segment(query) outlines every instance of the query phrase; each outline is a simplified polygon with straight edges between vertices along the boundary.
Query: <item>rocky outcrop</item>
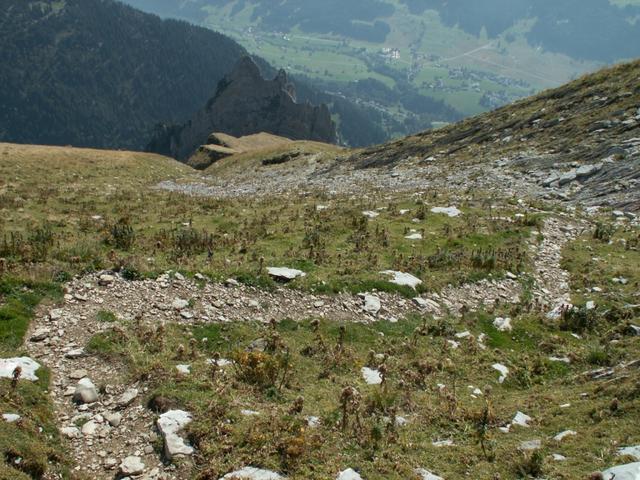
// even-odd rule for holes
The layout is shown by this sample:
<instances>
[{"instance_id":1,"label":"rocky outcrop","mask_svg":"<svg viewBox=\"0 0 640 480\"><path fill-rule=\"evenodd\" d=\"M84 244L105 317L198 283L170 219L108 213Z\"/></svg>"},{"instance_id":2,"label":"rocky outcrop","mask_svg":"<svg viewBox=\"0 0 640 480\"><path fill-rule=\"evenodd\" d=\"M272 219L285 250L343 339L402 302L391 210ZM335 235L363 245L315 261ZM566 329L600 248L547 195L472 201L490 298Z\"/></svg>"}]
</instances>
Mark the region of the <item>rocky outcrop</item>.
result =
<instances>
[{"instance_id":1,"label":"rocky outcrop","mask_svg":"<svg viewBox=\"0 0 640 480\"><path fill-rule=\"evenodd\" d=\"M336 139L335 127L328 109L325 105L300 104L296 102L295 87L289 81L286 73L282 69L273 80L264 79L257 64L248 56L241 59L230 74L219 83L215 96L208 101L206 107L195 115L189 122L178 128L165 128L158 132L147 148L151 151L168 154L180 160L186 160L202 145L206 144L211 132L221 132L238 137L265 132L295 140L312 140L327 143L334 143ZM158 152L158 146L162 146L162 152Z\"/></svg>"}]
</instances>

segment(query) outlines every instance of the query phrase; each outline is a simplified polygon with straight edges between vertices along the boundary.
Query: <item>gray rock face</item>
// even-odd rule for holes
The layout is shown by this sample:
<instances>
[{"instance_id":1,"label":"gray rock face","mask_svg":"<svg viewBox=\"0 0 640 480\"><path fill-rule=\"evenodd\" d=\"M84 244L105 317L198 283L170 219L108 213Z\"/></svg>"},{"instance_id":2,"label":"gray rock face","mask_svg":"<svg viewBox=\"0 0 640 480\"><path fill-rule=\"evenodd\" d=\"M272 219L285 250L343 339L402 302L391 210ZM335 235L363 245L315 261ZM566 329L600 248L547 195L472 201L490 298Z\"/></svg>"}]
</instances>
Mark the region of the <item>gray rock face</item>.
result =
<instances>
[{"instance_id":1,"label":"gray rock face","mask_svg":"<svg viewBox=\"0 0 640 480\"><path fill-rule=\"evenodd\" d=\"M165 456L170 460L177 455L191 455L194 451L193 447L187 445L183 439L179 436L179 432L183 430L192 420L192 416L187 412L179 410L170 410L160 416L157 422L158 429L164 439L164 448Z\"/></svg>"},{"instance_id":2,"label":"gray rock face","mask_svg":"<svg viewBox=\"0 0 640 480\"><path fill-rule=\"evenodd\" d=\"M336 137L335 127L328 109L325 105L317 106L296 103L295 87L289 82L286 73L282 69L272 81L264 79L257 64L248 56L240 60L233 71L219 83L217 92L204 109L199 112L183 127L168 133L169 139L159 139L158 144L171 145L171 155L181 160L186 160L202 145L206 143L211 132L221 132L238 137L264 132L296 140L311 140L334 144Z\"/></svg>"},{"instance_id":3,"label":"gray rock face","mask_svg":"<svg viewBox=\"0 0 640 480\"><path fill-rule=\"evenodd\" d=\"M576 170L576 177L580 179L589 177L600 171L604 165L601 163L593 165L584 165L580 167Z\"/></svg>"},{"instance_id":4,"label":"gray rock face","mask_svg":"<svg viewBox=\"0 0 640 480\"><path fill-rule=\"evenodd\" d=\"M560 186L562 186L572 182L577 179L577 175L576 171L571 171L561 175L559 179L558 180Z\"/></svg>"},{"instance_id":5,"label":"gray rock face","mask_svg":"<svg viewBox=\"0 0 640 480\"><path fill-rule=\"evenodd\" d=\"M99 397L95 386L90 379L85 377L80 380L77 385L75 392L73 396L74 401L81 403L93 403L97 401Z\"/></svg>"}]
</instances>

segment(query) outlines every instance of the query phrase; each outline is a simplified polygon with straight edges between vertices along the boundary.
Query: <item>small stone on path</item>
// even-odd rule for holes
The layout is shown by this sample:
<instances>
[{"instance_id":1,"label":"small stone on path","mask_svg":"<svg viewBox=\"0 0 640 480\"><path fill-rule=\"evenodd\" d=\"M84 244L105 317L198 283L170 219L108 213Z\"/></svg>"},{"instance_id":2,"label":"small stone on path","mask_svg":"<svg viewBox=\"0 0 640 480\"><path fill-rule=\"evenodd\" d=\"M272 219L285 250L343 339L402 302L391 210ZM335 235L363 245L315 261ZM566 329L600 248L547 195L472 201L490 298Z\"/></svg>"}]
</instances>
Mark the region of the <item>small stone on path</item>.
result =
<instances>
[{"instance_id":1,"label":"small stone on path","mask_svg":"<svg viewBox=\"0 0 640 480\"><path fill-rule=\"evenodd\" d=\"M129 456L124 459L121 463L119 468L122 475L127 476L134 476L142 474L144 472L145 466L140 457L134 456Z\"/></svg>"}]
</instances>

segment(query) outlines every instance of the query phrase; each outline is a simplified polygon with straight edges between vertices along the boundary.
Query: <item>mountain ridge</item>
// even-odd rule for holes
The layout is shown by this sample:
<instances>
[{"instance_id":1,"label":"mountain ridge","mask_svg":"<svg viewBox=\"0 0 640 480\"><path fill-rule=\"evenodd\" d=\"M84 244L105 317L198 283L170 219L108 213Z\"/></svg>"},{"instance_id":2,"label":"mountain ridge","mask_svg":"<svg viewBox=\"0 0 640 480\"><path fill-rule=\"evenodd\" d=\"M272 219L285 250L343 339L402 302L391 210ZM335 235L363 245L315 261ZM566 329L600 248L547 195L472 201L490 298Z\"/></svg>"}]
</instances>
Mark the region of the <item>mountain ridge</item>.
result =
<instances>
[{"instance_id":1,"label":"mountain ridge","mask_svg":"<svg viewBox=\"0 0 640 480\"><path fill-rule=\"evenodd\" d=\"M325 104L315 107L308 103L296 103L296 95L295 86L289 80L285 71L280 70L273 79L265 79L255 61L249 55L241 58L231 71L219 83L215 95L208 100L205 107L199 111L183 125L164 127L148 146L147 150L170 155L184 161L194 154L197 148L204 144L211 133L221 132L238 137L264 132L294 140L310 140L333 144L336 140L336 130L329 111Z\"/></svg>"}]
</instances>

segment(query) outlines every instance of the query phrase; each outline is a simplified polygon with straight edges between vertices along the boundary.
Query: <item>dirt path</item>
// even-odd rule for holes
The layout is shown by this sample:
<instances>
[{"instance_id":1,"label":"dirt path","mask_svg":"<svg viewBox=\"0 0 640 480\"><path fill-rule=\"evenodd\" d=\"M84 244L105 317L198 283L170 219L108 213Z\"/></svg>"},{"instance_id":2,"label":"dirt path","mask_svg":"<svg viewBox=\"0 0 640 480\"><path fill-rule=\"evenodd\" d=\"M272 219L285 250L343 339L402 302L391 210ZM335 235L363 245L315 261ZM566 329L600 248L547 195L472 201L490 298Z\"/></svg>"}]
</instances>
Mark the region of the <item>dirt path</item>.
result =
<instances>
[{"instance_id":1,"label":"dirt path","mask_svg":"<svg viewBox=\"0 0 640 480\"><path fill-rule=\"evenodd\" d=\"M52 370L51 391L61 430L69 445L77 471L97 480L115 478L123 458L137 456L145 465L143 480L188 478L185 474L164 463L154 447L159 441L154 425L157 417L143 405L146 395L144 385L128 385L128 375L98 358L84 354L83 349L95 333L112 328L113 324L101 322L96 318L99 311L110 311L126 321L139 317L149 322L191 324L240 321L251 319L266 322L288 318L295 320L317 317L340 321L370 322L376 319L396 321L411 313L427 312L432 314L459 313L464 305L469 311L495 303L518 303L521 295L521 285L516 277L495 281L486 280L456 288L450 287L437 294L424 295L421 302L386 293L374 293L382 305L377 315L365 311L363 297L351 295L315 295L282 287L272 291L265 291L231 282L220 284L196 282L177 276L164 275L156 280L129 282L116 276L101 281L99 275L89 275L68 284L64 305L51 311L41 310L32 323L30 337L35 333L44 338L26 343L31 355ZM556 217L545 222L542 242L538 243L533 238L531 245L535 268L534 296L547 305L569 301L568 274L560 268L561 251L564 244L577 236L579 230ZM98 401L87 404L76 404L72 398L80 378L89 378L99 389ZM138 390L129 403L123 402L122 394Z\"/></svg>"}]
</instances>

